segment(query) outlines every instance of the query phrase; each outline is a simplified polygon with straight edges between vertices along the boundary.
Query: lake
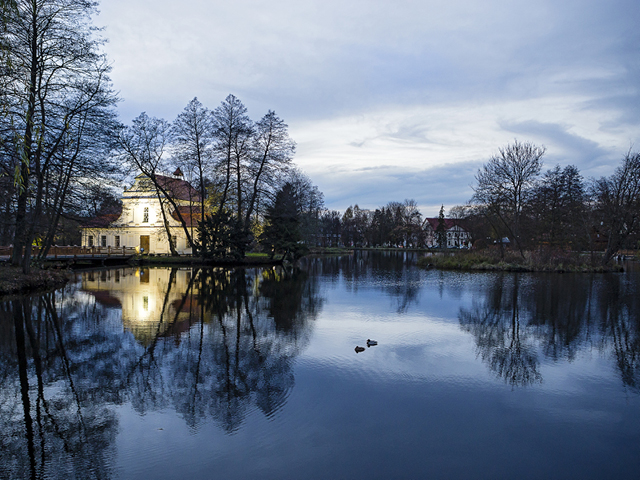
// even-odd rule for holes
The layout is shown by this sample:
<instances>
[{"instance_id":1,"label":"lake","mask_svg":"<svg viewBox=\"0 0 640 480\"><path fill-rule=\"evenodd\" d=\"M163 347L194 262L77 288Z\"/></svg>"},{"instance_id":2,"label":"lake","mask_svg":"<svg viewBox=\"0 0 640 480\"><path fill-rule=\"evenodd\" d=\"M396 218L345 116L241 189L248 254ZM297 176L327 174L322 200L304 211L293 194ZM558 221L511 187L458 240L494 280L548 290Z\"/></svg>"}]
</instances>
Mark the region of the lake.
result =
<instances>
[{"instance_id":1,"label":"lake","mask_svg":"<svg viewBox=\"0 0 640 480\"><path fill-rule=\"evenodd\" d=\"M416 254L358 252L354 255L304 259L296 269L273 268L219 269L124 268L83 272L61 291L10 300L0 304L0 478L32 479L338 479L359 476L377 478L565 479L637 478L640 467L640 271L617 274L555 274L465 273L418 269ZM367 338L379 344L367 347Z\"/></svg>"}]
</instances>

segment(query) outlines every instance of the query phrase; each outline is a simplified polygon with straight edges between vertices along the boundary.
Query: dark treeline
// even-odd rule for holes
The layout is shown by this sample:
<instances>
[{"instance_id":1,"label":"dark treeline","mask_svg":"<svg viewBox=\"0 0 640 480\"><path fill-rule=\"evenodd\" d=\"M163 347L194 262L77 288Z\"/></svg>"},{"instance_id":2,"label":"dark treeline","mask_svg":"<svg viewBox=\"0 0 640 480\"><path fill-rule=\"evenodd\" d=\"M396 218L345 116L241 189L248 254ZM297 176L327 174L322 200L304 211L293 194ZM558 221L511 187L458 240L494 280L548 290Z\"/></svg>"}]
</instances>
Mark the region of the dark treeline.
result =
<instances>
[{"instance_id":1,"label":"dark treeline","mask_svg":"<svg viewBox=\"0 0 640 480\"><path fill-rule=\"evenodd\" d=\"M640 154L629 152L611 176L585 181L576 166L571 165L564 167L554 166L542 174L542 159L546 150L533 144L516 142L500 149L476 174L475 194L467 206L457 208L458 215L467 218L475 240L495 241L504 246L503 238L524 257L526 250L546 246L577 251L605 251L602 260L605 265L622 248L638 248L640 205Z\"/></svg>"},{"instance_id":2,"label":"dark treeline","mask_svg":"<svg viewBox=\"0 0 640 480\"><path fill-rule=\"evenodd\" d=\"M406 200L402 202L393 201L382 207L372 210L361 209L358 205L348 207L342 216L338 211L331 210L323 212L320 218L320 230L319 241L322 246L389 247L424 247L426 239L422 216L414 200Z\"/></svg>"},{"instance_id":3,"label":"dark treeline","mask_svg":"<svg viewBox=\"0 0 640 480\"><path fill-rule=\"evenodd\" d=\"M563 168L557 165L543 172L545 148L517 141L504 147L478 170L474 187L474 195L468 204L455 206L449 210L448 221L461 225L471 236L474 247L478 249L496 245L503 253L507 246L525 258L527 251L539 249L585 252L591 252L593 262L598 258L606 265L620 250L640 248L640 153L628 152L610 177L585 180L576 166L570 165ZM385 247L394 246L408 247L446 246L445 217L442 207L438 219L432 219L436 226L427 225L413 200L407 200L403 203L393 202L374 211L361 209L358 205L348 208L343 215L335 211L327 211L320 217L322 245L329 246Z\"/></svg>"},{"instance_id":4,"label":"dark treeline","mask_svg":"<svg viewBox=\"0 0 640 480\"><path fill-rule=\"evenodd\" d=\"M592 252L592 260L596 260L595 252L603 252L601 259L605 265L621 249L638 249L640 240L640 154L628 152L610 177L585 180L576 166L570 165L563 168L557 165L543 172L544 147L517 141L503 148L478 170L474 187L474 195L468 204L455 206L449 210L446 221L443 206L437 219L432 219L432 225L427 225L413 200L390 203L373 211L351 205L342 215L336 211L325 211L320 218L320 241L323 246L390 247L418 247L433 246L447 247L445 225L450 222L460 225L470 234L474 247L480 249L495 245L503 252L507 246L525 257L527 252L535 249Z\"/></svg>"}]
</instances>

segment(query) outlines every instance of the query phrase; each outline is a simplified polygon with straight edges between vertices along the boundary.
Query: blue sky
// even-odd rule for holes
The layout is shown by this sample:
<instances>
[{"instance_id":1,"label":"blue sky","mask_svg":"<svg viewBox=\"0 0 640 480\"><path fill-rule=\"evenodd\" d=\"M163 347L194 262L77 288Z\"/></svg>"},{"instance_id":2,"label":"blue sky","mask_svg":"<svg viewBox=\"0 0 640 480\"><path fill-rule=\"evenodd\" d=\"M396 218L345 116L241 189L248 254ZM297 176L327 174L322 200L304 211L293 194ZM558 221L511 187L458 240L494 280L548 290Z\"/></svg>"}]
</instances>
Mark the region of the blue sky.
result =
<instances>
[{"instance_id":1,"label":"blue sky","mask_svg":"<svg viewBox=\"0 0 640 480\"><path fill-rule=\"evenodd\" d=\"M298 145L295 161L324 193L327 207L342 210L356 202L363 208L375 208L392 200L416 199L425 216L435 216L442 202L446 209L469 200L476 170L501 146L516 139L546 146L545 166L576 164L585 178L609 175L630 148L640 149L640 2L616 0L519 1L343 0L226 1L188 0L103 0L95 24L105 27L106 52L113 65L112 79L123 100L119 107L122 120L128 122L142 111L172 121L193 96L213 109L231 92L243 101L256 121L270 108L288 123L291 135Z\"/></svg>"}]
</instances>

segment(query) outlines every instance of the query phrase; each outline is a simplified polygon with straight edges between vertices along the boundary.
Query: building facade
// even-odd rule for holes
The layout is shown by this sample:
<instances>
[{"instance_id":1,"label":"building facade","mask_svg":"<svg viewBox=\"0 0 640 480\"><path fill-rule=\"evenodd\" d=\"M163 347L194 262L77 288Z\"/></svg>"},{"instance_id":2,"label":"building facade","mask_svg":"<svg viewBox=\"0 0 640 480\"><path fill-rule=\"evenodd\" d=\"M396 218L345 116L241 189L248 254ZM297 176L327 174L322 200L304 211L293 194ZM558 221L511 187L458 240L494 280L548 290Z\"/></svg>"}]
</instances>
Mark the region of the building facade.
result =
<instances>
[{"instance_id":1,"label":"building facade","mask_svg":"<svg viewBox=\"0 0 640 480\"><path fill-rule=\"evenodd\" d=\"M448 219L444 219L444 224L446 235L446 248L470 248L472 239L470 234L463 219ZM425 218L423 225L425 233L427 247L432 248L438 246L437 231L439 219L436 217L434 218Z\"/></svg>"},{"instance_id":2,"label":"building facade","mask_svg":"<svg viewBox=\"0 0 640 480\"><path fill-rule=\"evenodd\" d=\"M181 220L183 220L192 239L197 236L196 227L200 216L201 202L200 195L189 183L180 178L181 174L178 169L173 176L156 176L158 183L171 197L176 207L169 202L163 194L159 194L153 182L144 174L136 177L132 186L124 191L122 199L122 210L116 213L104 215L92 219L81 227L82 239L82 246L106 249L136 248L140 253L169 254L170 250L167 228L170 232L176 251L180 254L192 254L192 249Z\"/></svg>"}]
</instances>

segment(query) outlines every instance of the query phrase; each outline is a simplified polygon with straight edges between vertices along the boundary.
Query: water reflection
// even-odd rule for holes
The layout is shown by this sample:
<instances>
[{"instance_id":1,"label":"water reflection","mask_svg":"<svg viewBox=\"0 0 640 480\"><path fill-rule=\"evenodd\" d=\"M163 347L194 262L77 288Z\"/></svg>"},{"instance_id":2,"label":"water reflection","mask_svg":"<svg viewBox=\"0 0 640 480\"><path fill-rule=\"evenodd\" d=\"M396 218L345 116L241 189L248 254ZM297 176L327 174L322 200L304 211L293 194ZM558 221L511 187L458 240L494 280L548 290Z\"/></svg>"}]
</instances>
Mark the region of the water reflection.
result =
<instances>
[{"instance_id":1,"label":"water reflection","mask_svg":"<svg viewBox=\"0 0 640 480\"><path fill-rule=\"evenodd\" d=\"M194 292L193 273L190 269L168 269L130 268L124 269L105 270L98 272L87 272L82 275L82 290L90 293L101 306L120 309L123 327L132 333L137 341L143 345L149 345L156 337L171 334L166 328L179 329L181 325L187 324L198 311L191 302L197 302L197 292Z\"/></svg>"},{"instance_id":2,"label":"water reflection","mask_svg":"<svg viewBox=\"0 0 640 480\"><path fill-rule=\"evenodd\" d=\"M525 386L541 382L540 363L542 358L555 362L562 360L572 361L584 348L597 350L606 355L613 355L624 386L640 391L640 297L637 281L625 275L524 275L503 273L483 276L482 295L474 295L472 308L460 308L459 321L462 329L474 336L478 355L496 375L512 386Z\"/></svg>"},{"instance_id":3,"label":"water reflection","mask_svg":"<svg viewBox=\"0 0 640 480\"><path fill-rule=\"evenodd\" d=\"M174 269L125 269L84 273L78 291L75 286L58 293L3 303L0 311L1 345L0 416L3 420L0 478L109 478L118 421L112 406L129 403L140 413L172 407L192 429L210 418L228 433L236 431L253 408L270 417L281 408L294 384L293 360L309 341L313 322L322 304L316 284L306 273L295 269L239 270L190 270Z\"/></svg>"},{"instance_id":4,"label":"water reflection","mask_svg":"<svg viewBox=\"0 0 640 480\"><path fill-rule=\"evenodd\" d=\"M339 281L344 281L345 289L349 292L357 293L361 288L376 288L395 301L395 310L399 313L406 312L412 304L416 304L422 287L421 278L421 271L415 267L418 257L417 252L379 251L367 251L357 250L351 255L306 259L303 263L304 269L314 276L321 276L335 284Z\"/></svg>"},{"instance_id":5,"label":"water reflection","mask_svg":"<svg viewBox=\"0 0 640 480\"><path fill-rule=\"evenodd\" d=\"M506 276L500 275L491 284L486 295L476 302L471 310L462 309L459 316L462 329L472 334L475 338L478 354L497 375L513 386L523 386L541 382L542 378L539 372L539 361L531 330L527 328L526 312L521 306L520 275Z\"/></svg>"},{"instance_id":6,"label":"water reflection","mask_svg":"<svg viewBox=\"0 0 640 480\"><path fill-rule=\"evenodd\" d=\"M336 470L347 464L356 469L384 457L390 473L400 471L414 460L412 473L423 468L424 453L409 446L429 444L450 452L463 441L451 431L488 446L521 419L505 406L514 398L527 400L533 390L536 402L568 418L574 405L574 395L544 394L551 364L561 369L593 354L610 370L591 373L594 363L583 362L579 374L593 376L584 391L611 383L610 369L629 392L640 393L640 286L637 275L598 275L464 274L416 269L413 254L358 252L352 256L306 260L300 269L117 269L83 273L79 281L54 294L19 298L0 305L0 478L115 478L116 441L130 435L131 409L140 414L163 412L205 445L224 444L228 449L214 461L233 465L249 451L264 463L279 464L273 450L289 444L291 458L304 458L304 465L322 466L329 450ZM349 344L347 357L334 343L376 328L387 335L367 356L356 356ZM480 379L482 389L461 380L476 371L472 338L479 361L500 380ZM503 442L497 448L474 452L489 465L499 464L510 446ZM514 402L525 419L538 418L544 430L557 423L527 410L527 403ZM495 426L501 435L483 437L498 416L486 406L499 404L506 423ZM284 461L272 478L293 477L299 472ZM581 393L583 402L601 405L608 393ZM340 321L324 317L310 345L316 319L324 308L327 317L340 314ZM176 456L188 454L177 441L171 445ZM458 458L443 456L443 473ZM200 465L207 473L214 460ZM298 381L295 402L289 397ZM491 450L500 452L501 458L491 457ZM577 437L566 434L567 445ZM467 402L471 391L478 401ZM212 452L204 448L191 456ZM247 438L257 432L260 441ZM292 447L291 438L302 439ZM303 361L294 364L305 350ZM538 446L539 435L530 444Z\"/></svg>"},{"instance_id":7,"label":"water reflection","mask_svg":"<svg viewBox=\"0 0 640 480\"><path fill-rule=\"evenodd\" d=\"M2 478L108 478L111 474L108 458L114 454L113 449L118 423L116 415L107 406L109 391L86 389L80 372L83 363L78 357L84 349L86 339L68 337L68 327L59 315L53 293L36 298L30 297L3 303L1 308L2 344L0 363L2 372L0 394L0 417L3 428L0 455L0 471Z\"/></svg>"}]
</instances>

